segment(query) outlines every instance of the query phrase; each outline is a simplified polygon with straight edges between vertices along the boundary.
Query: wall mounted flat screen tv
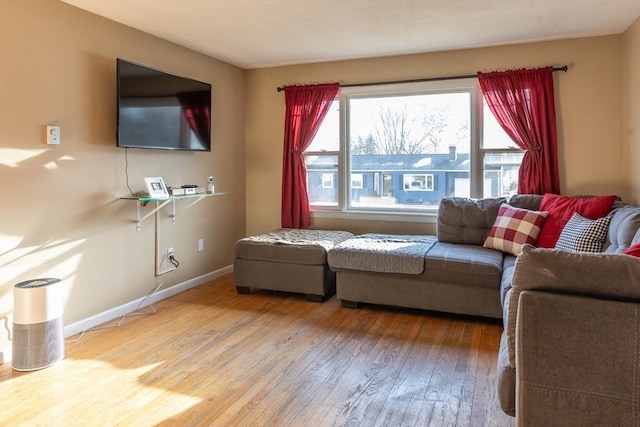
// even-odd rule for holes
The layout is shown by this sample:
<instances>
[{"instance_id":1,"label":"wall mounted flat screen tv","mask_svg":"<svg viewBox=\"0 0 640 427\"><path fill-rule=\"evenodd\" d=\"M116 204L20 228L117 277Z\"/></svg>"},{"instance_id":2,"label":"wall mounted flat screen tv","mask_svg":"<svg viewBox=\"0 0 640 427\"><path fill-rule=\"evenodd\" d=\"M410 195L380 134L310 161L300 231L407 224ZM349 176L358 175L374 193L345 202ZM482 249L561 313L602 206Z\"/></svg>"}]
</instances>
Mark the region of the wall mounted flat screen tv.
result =
<instances>
[{"instance_id":1,"label":"wall mounted flat screen tv","mask_svg":"<svg viewBox=\"0 0 640 427\"><path fill-rule=\"evenodd\" d=\"M210 84L164 72L117 58L117 146L127 148L141 148L167 150L211 151L211 115L212 89Z\"/></svg>"}]
</instances>

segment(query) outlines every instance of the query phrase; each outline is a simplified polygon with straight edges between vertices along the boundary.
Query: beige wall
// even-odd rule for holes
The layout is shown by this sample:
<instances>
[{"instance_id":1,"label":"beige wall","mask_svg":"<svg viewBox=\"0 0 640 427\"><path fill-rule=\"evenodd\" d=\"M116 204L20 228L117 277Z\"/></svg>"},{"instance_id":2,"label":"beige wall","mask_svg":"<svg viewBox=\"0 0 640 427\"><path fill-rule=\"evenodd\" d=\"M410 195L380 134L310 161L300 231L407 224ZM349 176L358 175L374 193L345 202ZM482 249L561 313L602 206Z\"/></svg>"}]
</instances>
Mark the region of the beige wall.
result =
<instances>
[{"instance_id":1,"label":"beige wall","mask_svg":"<svg viewBox=\"0 0 640 427\"><path fill-rule=\"evenodd\" d=\"M68 325L142 297L162 282L163 289L233 264L233 243L245 233L244 71L235 67L56 1L42 0L1 0L0 5L0 211L0 318L11 315L13 285L24 280L41 277L56 277L65 280L64 323ZM229 191L230 195L203 199L192 207L184 201L178 203L177 222L173 227L167 220L170 209L162 211L160 248L175 247L180 269L155 279L153 216L144 223L140 232L135 230L135 202L117 200L128 193L125 174L125 150L116 148L115 131L116 60L117 56L213 84L213 148L211 153L165 152L151 150L128 150L129 183L134 191L144 190L144 176L162 176L168 185L191 183L205 185L207 176L214 175L218 191ZM44 127L47 123L61 126L61 146L49 146L44 143ZM203 238L206 250L198 253L197 240Z\"/></svg>"},{"instance_id":2,"label":"beige wall","mask_svg":"<svg viewBox=\"0 0 640 427\"><path fill-rule=\"evenodd\" d=\"M247 102L246 138L247 150L247 232L251 234L278 227L280 223L280 197L284 102L284 94L276 92L276 87L286 84L299 84L335 81L345 83L366 82L467 74L480 71L568 64L568 73L555 73L556 103L558 130L561 191L565 194L597 194L612 193L624 195L625 189L621 161L623 155L622 134L622 34L604 37L584 38L571 40L423 54L251 70L247 71L247 93L251 95ZM340 228L355 231L403 232L408 231L433 232L433 225L413 224L316 219L312 225L317 227Z\"/></svg>"},{"instance_id":3,"label":"beige wall","mask_svg":"<svg viewBox=\"0 0 640 427\"><path fill-rule=\"evenodd\" d=\"M626 200L640 205L640 17L623 35L623 144L622 163L624 176Z\"/></svg>"}]
</instances>

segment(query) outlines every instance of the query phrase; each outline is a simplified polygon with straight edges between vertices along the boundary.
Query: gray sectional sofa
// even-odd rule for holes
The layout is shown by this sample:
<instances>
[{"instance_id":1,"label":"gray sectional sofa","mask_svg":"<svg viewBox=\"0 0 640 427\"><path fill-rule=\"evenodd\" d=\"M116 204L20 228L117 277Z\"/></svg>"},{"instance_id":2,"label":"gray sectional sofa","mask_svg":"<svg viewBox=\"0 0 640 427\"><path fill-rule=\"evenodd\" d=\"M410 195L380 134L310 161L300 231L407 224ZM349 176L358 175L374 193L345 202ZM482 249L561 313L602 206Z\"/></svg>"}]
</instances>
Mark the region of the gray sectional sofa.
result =
<instances>
[{"instance_id":1,"label":"gray sectional sofa","mask_svg":"<svg viewBox=\"0 0 640 427\"><path fill-rule=\"evenodd\" d=\"M515 257L482 246L495 221L500 205L506 202L504 198L486 199L444 198L440 203L437 222L437 238L434 245L427 250L423 258L423 271L419 274L391 273L354 268L349 263L351 249L347 242L333 248L328 255L329 266L337 273L337 296L346 307L355 307L359 303L371 303L496 318L503 318L502 302L512 274ZM539 202L539 196L514 196L509 202L513 207L532 208ZM380 235L380 239L399 240L407 236Z\"/></svg>"},{"instance_id":2,"label":"gray sectional sofa","mask_svg":"<svg viewBox=\"0 0 640 427\"><path fill-rule=\"evenodd\" d=\"M527 245L518 257L482 247L504 199L481 199L444 198L439 208L436 238L409 236L375 235L356 236L339 244L328 252L329 267L336 272L336 294L345 307L355 308L359 302L439 311L504 319L504 329L498 360L498 394L503 410L510 415L517 415L518 425L640 425L640 258L619 254L630 245L640 243L640 207L616 202L610 213L611 221L603 252L595 254L572 253L555 249L537 249ZM379 261L388 250L399 248L411 257L413 248L424 251L421 260L424 268L419 271L389 269ZM508 202L511 206L533 210L539 209L542 196L521 195L512 197ZM360 239L380 241L369 263L353 255L353 248L363 244Z\"/></svg>"}]
</instances>

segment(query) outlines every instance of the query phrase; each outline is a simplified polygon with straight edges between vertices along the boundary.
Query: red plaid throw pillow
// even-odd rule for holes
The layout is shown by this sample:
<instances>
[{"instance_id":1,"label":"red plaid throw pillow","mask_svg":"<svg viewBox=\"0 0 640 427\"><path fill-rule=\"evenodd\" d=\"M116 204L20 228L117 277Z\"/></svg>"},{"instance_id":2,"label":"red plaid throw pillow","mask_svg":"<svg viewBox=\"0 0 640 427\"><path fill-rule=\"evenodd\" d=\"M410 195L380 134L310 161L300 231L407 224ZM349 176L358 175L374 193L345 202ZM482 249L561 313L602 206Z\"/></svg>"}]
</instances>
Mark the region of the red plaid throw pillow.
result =
<instances>
[{"instance_id":1,"label":"red plaid throw pillow","mask_svg":"<svg viewBox=\"0 0 640 427\"><path fill-rule=\"evenodd\" d=\"M491 230L484 243L484 247L494 249L514 255L519 255L522 251L523 244L535 244L548 214L546 211L535 211L513 207L507 204L503 203L499 209L497 217Z\"/></svg>"}]
</instances>

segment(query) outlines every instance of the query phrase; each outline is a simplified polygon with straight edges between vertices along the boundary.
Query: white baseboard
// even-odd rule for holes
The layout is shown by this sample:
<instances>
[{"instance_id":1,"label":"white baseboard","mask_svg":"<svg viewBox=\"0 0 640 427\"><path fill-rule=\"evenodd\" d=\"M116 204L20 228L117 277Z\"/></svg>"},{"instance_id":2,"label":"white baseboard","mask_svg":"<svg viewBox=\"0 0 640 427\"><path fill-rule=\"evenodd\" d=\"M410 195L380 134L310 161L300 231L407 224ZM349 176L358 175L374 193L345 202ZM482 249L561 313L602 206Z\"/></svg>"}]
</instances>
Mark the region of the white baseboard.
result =
<instances>
[{"instance_id":1,"label":"white baseboard","mask_svg":"<svg viewBox=\"0 0 640 427\"><path fill-rule=\"evenodd\" d=\"M130 302L74 323L69 325L64 326L64 336L68 337L99 325L131 312L137 308L141 308L146 307L155 302L160 301L197 286L214 280L233 271L233 266L229 265L220 269L158 291L148 296L142 297Z\"/></svg>"}]
</instances>

